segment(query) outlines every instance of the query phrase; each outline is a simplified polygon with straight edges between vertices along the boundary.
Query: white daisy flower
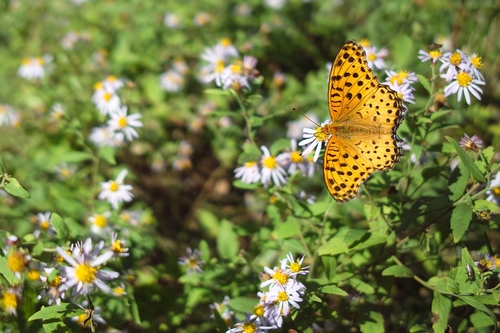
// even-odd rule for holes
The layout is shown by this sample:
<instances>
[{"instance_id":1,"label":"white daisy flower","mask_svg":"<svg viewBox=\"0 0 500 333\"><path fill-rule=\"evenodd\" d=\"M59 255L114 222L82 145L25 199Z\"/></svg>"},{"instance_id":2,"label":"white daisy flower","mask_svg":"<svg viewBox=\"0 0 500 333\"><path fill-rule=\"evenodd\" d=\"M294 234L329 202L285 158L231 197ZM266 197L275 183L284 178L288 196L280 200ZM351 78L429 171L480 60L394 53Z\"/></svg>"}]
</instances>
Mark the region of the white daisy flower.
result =
<instances>
[{"instance_id":1,"label":"white daisy flower","mask_svg":"<svg viewBox=\"0 0 500 333\"><path fill-rule=\"evenodd\" d=\"M281 261L285 261L285 268L289 270L289 276L294 277L298 275L307 275L309 272L308 268L311 266L302 266L303 261L305 257L305 255L304 255L299 259L295 260L291 252L287 254L286 258Z\"/></svg>"},{"instance_id":2,"label":"white daisy flower","mask_svg":"<svg viewBox=\"0 0 500 333\"><path fill-rule=\"evenodd\" d=\"M209 13L205 12L201 12L199 13L198 13L194 16L193 21L197 26L202 26L206 24L212 20L212 16Z\"/></svg>"},{"instance_id":3,"label":"white daisy flower","mask_svg":"<svg viewBox=\"0 0 500 333\"><path fill-rule=\"evenodd\" d=\"M477 53L473 53L469 58L470 62L472 66L473 74L475 78L481 81L485 81L483 74L480 71L483 66L482 59Z\"/></svg>"},{"instance_id":4,"label":"white daisy flower","mask_svg":"<svg viewBox=\"0 0 500 333\"><path fill-rule=\"evenodd\" d=\"M107 124L111 131L122 132L128 141L133 141L134 138L140 137L135 129L137 127L143 127L143 123L139 120L142 116L141 114L137 114L127 115L127 106L122 106L116 111L110 114L110 119Z\"/></svg>"},{"instance_id":5,"label":"white daisy flower","mask_svg":"<svg viewBox=\"0 0 500 333\"><path fill-rule=\"evenodd\" d=\"M184 86L185 84L185 79L183 75L182 75L177 71L173 69L170 69L163 73L159 76L160 84L163 89L168 92L177 92L181 90Z\"/></svg>"},{"instance_id":6,"label":"white daisy flower","mask_svg":"<svg viewBox=\"0 0 500 333\"><path fill-rule=\"evenodd\" d=\"M406 82L402 84L395 82L393 83L388 83L388 86L393 90L398 93L398 95L404 102L408 103L415 104L415 99L413 93L414 89L411 86L409 82Z\"/></svg>"},{"instance_id":7,"label":"white daisy flower","mask_svg":"<svg viewBox=\"0 0 500 333\"><path fill-rule=\"evenodd\" d=\"M111 244L109 248L115 255L121 257L125 257L129 256L128 250L130 250L126 247L126 243L124 239L118 239L118 234L114 232L111 235Z\"/></svg>"},{"instance_id":8,"label":"white daisy flower","mask_svg":"<svg viewBox=\"0 0 500 333\"><path fill-rule=\"evenodd\" d=\"M485 193L489 196L485 199L488 201L493 202L500 206L500 173L499 171L491 181L489 185L490 189Z\"/></svg>"},{"instance_id":9,"label":"white daisy flower","mask_svg":"<svg viewBox=\"0 0 500 333\"><path fill-rule=\"evenodd\" d=\"M263 153L261 160L262 169L261 174L261 181L266 188L269 185L271 181L271 179L275 186L280 186L286 183L286 179L285 178L286 174L285 170L281 167L275 157L271 155L269 149L264 146L260 146Z\"/></svg>"},{"instance_id":10,"label":"white daisy flower","mask_svg":"<svg viewBox=\"0 0 500 333\"><path fill-rule=\"evenodd\" d=\"M108 127L106 126L102 126L98 127L93 127L89 136L89 140L98 147L109 146L114 147L123 146L125 139L124 134L120 132L116 132Z\"/></svg>"},{"instance_id":11,"label":"white daisy flower","mask_svg":"<svg viewBox=\"0 0 500 333\"><path fill-rule=\"evenodd\" d=\"M172 67L179 73L183 75L187 74L189 72L189 68L187 64L183 59L179 57L175 57L172 61Z\"/></svg>"},{"instance_id":12,"label":"white daisy flower","mask_svg":"<svg viewBox=\"0 0 500 333\"><path fill-rule=\"evenodd\" d=\"M217 45L221 47L222 51L222 53L225 59L228 59L232 57L238 57L239 55L238 51L232 43L230 39L226 38L222 38Z\"/></svg>"},{"instance_id":13,"label":"white daisy flower","mask_svg":"<svg viewBox=\"0 0 500 333\"><path fill-rule=\"evenodd\" d=\"M457 99L459 102L464 94L466 102L469 106L471 104L471 100L470 93L479 100L481 100L481 96L482 90L478 85L484 85L485 82L474 78L472 74L472 69L461 69L458 74L456 74L454 78L444 89L444 93L445 97L446 97L452 94L457 94Z\"/></svg>"},{"instance_id":14,"label":"white daisy flower","mask_svg":"<svg viewBox=\"0 0 500 333\"><path fill-rule=\"evenodd\" d=\"M448 52L444 54L439 60L443 63L440 68L441 76L443 78L449 83L458 73L459 67L460 65L469 61L468 57L465 53L460 50L456 50L454 53Z\"/></svg>"},{"instance_id":15,"label":"white daisy flower","mask_svg":"<svg viewBox=\"0 0 500 333\"><path fill-rule=\"evenodd\" d=\"M94 214L88 218L88 222L90 225L90 232L91 234L99 237L104 238L111 234L112 230L108 223L108 219L111 217L111 213L112 212L108 211L101 214Z\"/></svg>"},{"instance_id":16,"label":"white daisy flower","mask_svg":"<svg viewBox=\"0 0 500 333\"><path fill-rule=\"evenodd\" d=\"M200 267L204 265L204 261L201 258L201 253L198 249L192 250L191 248L187 248L186 253L187 251L187 256L181 256L178 261L179 265L187 266L187 274L203 273L203 271Z\"/></svg>"},{"instance_id":17,"label":"white daisy flower","mask_svg":"<svg viewBox=\"0 0 500 333\"><path fill-rule=\"evenodd\" d=\"M57 304L59 307L61 304L61 300L65 300L66 296L65 292L59 287L66 282L66 278L59 274L53 277L52 280L49 280L49 276L55 268L51 267L52 268L44 268L45 275L40 276L40 280L45 283L45 287L40 293L37 298L39 300L44 297L48 297L48 305Z\"/></svg>"},{"instance_id":18,"label":"white daisy flower","mask_svg":"<svg viewBox=\"0 0 500 333\"><path fill-rule=\"evenodd\" d=\"M73 164L69 165L65 162L63 162L54 168L54 170L57 174L58 179L63 180L68 179L74 175L77 169L77 166Z\"/></svg>"},{"instance_id":19,"label":"white daisy flower","mask_svg":"<svg viewBox=\"0 0 500 333\"><path fill-rule=\"evenodd\" d=\"M238 91L242 90L244 88L250 89L250 84L247 76L243 75L243 69L241 64L233 64L228 66L221 72L220 77L222 84L222 88L225 89L231 88Z\"/></svg>"},{"instance_id":20,"label":"white daisy flower","mask_svg":"<svg viewBox=\"0 0 500 333\"><path fill-rule=\"evenodd\" d=\"M109 251L99 255L99 253L103 247L103 241L94 249L91 238L87 238L84 243L73 244L71 256L65 250L60 247L56 247L57 253L71 266L58 266L62 277L66 278L66 281L60 286L60 290L64 290L73 288L73 295L87 295L92 291L98 288L104 292L111 293L111 288L104 282L115 279L119 276L118 272L103 270L99 267L113 257L114 253Z\"/></svg>"},{"instance_id":21,"label":"white daisy flower","mask_svg":"<svg viewBox=\"0 0 500 333\"><path fill-rule=\"evenodd\" d=\"M291 139L291 150L282 153L275 158L279 163L288 173L290 175L294 174L299 169L304 175L309 176L310 172L309 164L310 164L307 158L303 157L301 153L297 148L297 142L295 139Z\"/></svg>"},{"instance_id":22,"label":"white daisy flower","mask_svg":"<svg viewBox=\"0 0 500 333\"><path fill-rule=\"evenodd\" d=\"M255 183L259 181L261 177L260 170L258 163L258 162L254 161L250 161L243 164L244 165L239 167L234 170L235 176L236 179L240 179L245 183L250 184Z\"/></svg>"},{"instance_id":23,"label":"white daisy flower","mask_svg":"<svg viewBox=\"0 0 500 333\"><path fill-rule=\"evenodd\" d=\"M271 329L275 328L271 326L263 326L259 321L254 318L252 318L251 314L246 314L246 317L244 321L239 323L236 323L233 328L228 330L226 333L250 333L248 332L257 333L264 333Z\"/></svg>"},{"instance_id":24,"label":"white daisy flower","mask_svg":"<svg viewBox=\"0 0 500 333\"><path fill-rule=\"evenodd\" d=\"M377 69L380 70L384 69L386 66L384 59L388 54L388 53L387 49L383 48L381 50L377 51L377 49L374 45L370 47L363 47L365 51L368 65L368 67L372 69L373 70Z\"/></svg>"},{"instance_id":25,"label":"white daisy flower","mask_svg":"<svg viewBox=\"0 0 500 333\"><path fill-rule=\"evenodd\" d=\"M109 75L101 82L104 88L105 89L110 92L114 93L115 92L124 86L126 80L118 78L117 77L113 75Z\"/></svg>"},{"instance_id":26,"label":"white daisy flower","mask_svg":"<svg viewBox=\"0 0 500 333\"><path fill-rule=\"evenodd\" d=\"M416 74L417 73L402 70L395 72L397 71L386 70L385 72L387 76L386 81L387 84L393 84L397 83L397 84L401 85L408 82L409 84L413 83L418 82L418 78Z\"/></svg>"},{"instance_id":27,"label":"white daisy flower","mask_svg":"<svg viewBox=\"0 0 500 333\"><path fill-rule=\"evenodd\" d=\"M419 50L418 53L419 54L418 59L422 61L420 62L425 62L430 60L433 63L431 64L436 64L438 60L440 60L443 55L441 49L434 49L436 50L431 50L428 52L422 51L424 50Z\"/></svg>"},{"instance_id":28,"label":"white daisy flower","mask_svg":"<svg viewBox=\"0 0 500 333\"><path fill-rule=\"evenodd\" d=\"M182 22L181 19L177 14L173 13L169 13L167 12L164 17L163 22L166 27L174 29L183 27L182 26Z\"/></svg>"},{"instance_id":29,"label":"white daisy flower","mask_svg":"<svg viewBox=\"0 0 500 333\"><path fill-rule=\"evenodd\" d=\"M300 283L292 279L293 280L288 280L284 288L280 288L276 286L270 288L268 294L268 298L269 302L277 302L278 307L279 311L282 316L286 316L290 313L291 309L290 307L292 306L297 309L301 309L299 304L303 299L299 296L304 293L304 286Z\"/></svg>"},{"instance_id":30,"label":"white daisy flower","mask_svg":"<svg viewBox=\"0 0 500 333\"><path fill-rule=\"evenodd\" d=\"M281 9L286 5L287 1L288 0L264 0L264 5L269 8L276 10L280 10Z\"/></svg>"},{"instance_id":31,"label":"white daisy flower","mask_svg":"<svg viewBox=\"0 0 500 333\"><path fill-rule=\"evenodd\" d=\"M303 140L299 142L299 146L309 145L302 153L303 156L308 156L315 148L316 150L314 154L313 161L316 162L322 149L322 144L330 138L330 134L327 133L324 127L330 123L329 119L325 121L313 129L309 128L303 128Z\"/></svg>"},{"instance_id":32,"label":"white daisy flower","mask_svg":"<svg viewBox=\"0 0 500 333\"><path fill-rule=\"evenodd\" d=\"M44 233L48 235L53 235L55 234L55 230L50 219L51 213L52 212L48 211L44 213L39 212L37 215L36 226L37 224L38 229L33 232L33 235L37 238L39 237L41 233Z\"/></svg>"},{"instance_id":33,"label":"white daisy flower","mask_svg":"<svg viewBox=\"0 0 500 333\"><path fill-rule=\"evenodd\" d=\"M134 188L130 185L124 185L123 181L126 176L128 172L125 168L119 174L115 181L111 180L101 183L102 192L99 194L98 199L103 200L107 200L111 204L114 209L117 209L119 204L124 202L128 202L132 201L133 195L129 192Z\"/></svg>"},{"instance_id":34,"label":"white daisy flower","mask_svg":"<svg viewBox=\"0 0 500 333\"><path fill-rule=\"evenodd\" d=\"M96 90L92 98L96 107L101 113L101 114L106 115L111 114L115 112L118 112L121 106L121 102L119 96L111 92L104 88L102 89Z\"/></svg>"},{"instance_id":35,"label":"white daisy flower","mask_svg":"<svg viewBox=\"0 0 500 333\"><path fill-rule=\"evenodd\" d=\"M61 103L55 103L52 107L50 111L50 117L55 120L59 120L63 118L65 114L65 110Z\"/></svg>"},{"instance_id":36,"label":"white daisy flower","mask_svg":"<svg viewBox=\"0 0 500 333\"><path fill-rule=\"evenodd\" d=\"M221 78L221 74L226 66L226 58L223 46L217 45L212 48L206 48L201 55L200 58L209 63L201 68L199 77L201 81L206 84L210 82L215 81L217 86L222 86Z\"/></svg>"}]
</instances>

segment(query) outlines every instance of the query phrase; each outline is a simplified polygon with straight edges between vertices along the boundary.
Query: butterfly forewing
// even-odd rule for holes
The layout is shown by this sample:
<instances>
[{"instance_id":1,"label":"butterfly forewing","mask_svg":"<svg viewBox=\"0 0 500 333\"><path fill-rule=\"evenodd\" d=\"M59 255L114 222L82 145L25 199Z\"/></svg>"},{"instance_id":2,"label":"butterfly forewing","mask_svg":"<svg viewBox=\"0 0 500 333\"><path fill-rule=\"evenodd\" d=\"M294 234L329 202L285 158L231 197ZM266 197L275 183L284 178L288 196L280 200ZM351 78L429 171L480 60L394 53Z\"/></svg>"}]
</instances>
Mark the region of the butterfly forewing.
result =
<instances>
[{"instance_id":1,"label":"butterfly forewing","mask_svg":"<svg viewBox=\"0 0 500 333\"><path fill-rule=\"evenodd\" d=\"M396 136L396 131L404 116L402 101L395 92L385 85L380 84L367 65L366 56L362 47L353 41L347 41L337 55L330 72L328 100L332 124L329 128L331 136L328 142L324 159L324 178L327 188L336 201L346 202L355 196L361 184L375 171L384 171L394 166L403 154L402 149L396 144L401 140Z\"/></svg>"}]
</instances>

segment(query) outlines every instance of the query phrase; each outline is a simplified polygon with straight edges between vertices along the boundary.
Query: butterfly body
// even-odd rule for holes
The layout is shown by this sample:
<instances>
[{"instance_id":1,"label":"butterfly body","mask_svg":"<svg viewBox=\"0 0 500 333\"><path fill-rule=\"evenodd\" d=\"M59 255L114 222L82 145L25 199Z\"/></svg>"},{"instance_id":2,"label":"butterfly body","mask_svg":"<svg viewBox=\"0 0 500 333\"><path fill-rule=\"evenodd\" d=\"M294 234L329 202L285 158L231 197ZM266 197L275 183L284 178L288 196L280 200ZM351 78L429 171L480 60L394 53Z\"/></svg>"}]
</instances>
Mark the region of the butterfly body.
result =
<instances>
[{"instance_id":1,"label":"butterfly body","mask_svg":"<svg viewBox=\"0 0 500 333\"><path fill-rule=\"evenodd\" d=\"M337 55L330 72L328 93L329 109L332 122L323 126L322 131L329 137L324 157L324 180L328 190L334 199L340 202L345 202L353 198L357 193L360 185L375 171L385 171L393 167L404 153L397 143L401 141L396 132L404 117L404 109L401 98L391 89L386 85L380 84L367 64L365 52L361 46L352 41L347 41Z\"/></svg>"}]
</instances>

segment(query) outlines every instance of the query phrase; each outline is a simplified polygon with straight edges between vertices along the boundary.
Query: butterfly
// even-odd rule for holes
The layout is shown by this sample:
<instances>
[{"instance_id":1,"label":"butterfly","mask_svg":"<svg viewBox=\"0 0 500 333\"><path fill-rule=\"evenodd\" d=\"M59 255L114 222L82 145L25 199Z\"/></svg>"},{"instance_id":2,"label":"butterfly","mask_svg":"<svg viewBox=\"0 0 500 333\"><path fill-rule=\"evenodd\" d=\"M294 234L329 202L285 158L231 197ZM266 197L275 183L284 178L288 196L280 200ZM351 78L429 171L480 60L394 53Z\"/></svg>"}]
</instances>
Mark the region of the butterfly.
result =
<instances>
[{"instance_id":1,"label":"butterfly","mask_svg":"<svg viewBox=\"0 0 500 333\"><path fill-rule=\"evenodd\" d=\"M336 201L346 202L352 199L357 193L361 184L375 171L384 171L393 168L403 154L403 150L397 143L403 141L397 136L396 132L404 117L405 110L401 97L388 86L380 83L367 64L366 55L363 47L350 39L340 49L331 68L328 85L328 99L329 111L332 122L323 126L322 131L330 136L327 143L324 155L324 181L329 192Z\"/></svg>"}]
</instances>

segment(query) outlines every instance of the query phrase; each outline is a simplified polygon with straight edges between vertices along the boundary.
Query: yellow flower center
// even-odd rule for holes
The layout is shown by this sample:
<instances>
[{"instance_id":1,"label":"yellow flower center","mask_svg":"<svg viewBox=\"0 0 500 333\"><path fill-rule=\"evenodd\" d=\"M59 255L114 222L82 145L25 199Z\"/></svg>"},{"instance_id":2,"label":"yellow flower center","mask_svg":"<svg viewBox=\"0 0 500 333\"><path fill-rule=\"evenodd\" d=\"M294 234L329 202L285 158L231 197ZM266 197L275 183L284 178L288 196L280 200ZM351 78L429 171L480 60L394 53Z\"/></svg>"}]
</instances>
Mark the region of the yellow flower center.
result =
<instances>
[{"instance_id":1,"label":"yellow flower center","mask_svg":"<svg viewBox=\"0 0 500 333\"><path fill-rule=\"evenodd\" d=\"M22 63L24 65L29 65L31 61L29 58L23 58Z\"/></svg>"},{"instance_id":2,"label":"yellow flower center","mask_svg":"<svg viewBox=\"0 0 500 333\"><path fill-rule=\"evenodd\" d=\"M117 296L121 296L125 294L125 292L124 288L123 288L119 286L113 289L113 294Z\"/></svg>"},{"instance_id":3,"label":"yellow flower center","mask_svg":"<svg viewBox=\"0 0 500 333\"><path fill-rule=\"evenodd\" d=\"M244 165L246 168L250 168L254 167L257 163L258 162L248 162L244 163Z\"/></svg>"},{"instance_id":4,"label":"yellow flower center","mask_svg":"<svg viewBox=\"0 0 500 333\"><path fill-rule=\"evenodd\" d=\"M100 228L102 228L106 227L107 223L107 220L105 216L99 214L95 216L94 224Z\"/></svg>"},{"instance_id":5,"label":"yellow flower center","mask_svg":"<svg viewBox=\"0 0 500 333\"><path fill-rule=\"evenodd\" d=\"M279 292L278 293L277 300L280 302L284 302L288 301L289 298L287 293L285 291L281 291Z\"/></svg>"},{"instance_id":6,"label":"yellow flower center","mask_svg":"<svg viewBox=\"0 0 500 333\"><path fill-rule=\"evenodd\" d=\"M71 171L67 168L62 168L60 171L60 173L61 177L66 178L67 178L71 175Z\"/></svg>"},{"instance_id":7,"label":"yellow flower center","mask_svg":"<svg viewBox=\"0 0 500 333\"><path fill-rule=\"evenodd\" d=\"M113 75L111 75L107 77L106 80L106 81L111 82L113 82L117 80L117 78Z\"/></svg>"},{"instance_id":8,"label":"yellow flower center","mask_svg":"<svg viewBox=\"0 0 500 333\"><path fill-rule=\"evenodd\" d=\"M292 153L291 151L291 155L290 157L292 162L294 163L298 163L302 162L303 159L301 155L298 151L293 151Z\"/></svg>"},{"instance_id":9,"label":"yellow flower center","mask_svg":"<svg viewBox=\"0 0 500 333\"><path fill-rule=\"evenodd\" d=\"M253 314L259 317L263 317L264 315L264 306L260 304L258 304L254 307L253 312Z\"/></svg>"},{"instance_id":10,"label":"yellow flower center","mask_svg":"<svg viewBox=\"0 0 500 333\"><path fill-rule=\"evenodd\" d=\"M94 282L96 278L97 269L88 265L89 264L79 264L75 271L76 278L81 282L90 284Z\"/></svg>"},{"instance_id":11,"label":"yellow flower center","mask_svg":"<svg viewBox=\"0 0 500 333\"><path fill-rule=\"evenodd\" d=\"M17 308L18 302L18 296L13 292L7 291L3 293L2 297L2 301L4 309L8 312L9 312L8 309Z\"/></svg>"},{"instance_id":12,"label":"yellow flower center","mask_svg":"<svg viewBox=\"0 0 500 333\"><path fill-rule=\"evenodd\" d=\"M49 286L52 287L56 288L60 285L62 281L61 276L57 275L57 276L53 278L53 280L49 282Z\"/></svg>"},{"instance_id":13,"label":"yellow flower center","mask_svg":"<svg viewBox=\"0 0 500 333\"><path fill-rule=\"evenodd\" d=\"M367 39L363 39L359 42L359 46L360 45L363 47L369 47L371 44L369 40Z\"/></svg>"},{"instance_id":14,"label":"yellow flower center","mask_svg":"<svg viewBox=\"0 0 500 333\"><path fill-rule=\"evenodd\" d=\"M36 60L35 61L38 65L43 66L44 64L44 60L42 58L38 57L34 59Z\"/></svg>"},{"instance_id":15,"label":"yellow flower center","mask_svg":"<svg viewBox=\"0 0 500 333\"><path fill-rule=\"evenodd\" d=\"M122 128L125 128L127 125L127 118L125 117L120 117L118 121L118 125Z\"/></svg>"},{"instance_id":16,"label":"yellow flower center","mask_svg":"<svg viewBox=\"0 0 500 333\"><path fill-rule=\"evenodd\" d=\"M95 89L93 90L98 90L103 88L103 84L102 82L98 82L96 83L95 83L93 87Z\"/></svg>"},{"instance_id":17,"label":"yellow flower center","mask_svg":"<svg viewBox=\"0 0 500 333\"><path fill-rule=\"evenodd\" d=\"M231 68L233 74L241 74L242 72L242 66L240 65L232 65Z\"/></svg>"},{"instance_id":18,"label":"yellow flower center","mask_svg":"<svg viewBox=\"0 0 500 333\"><path fill-rule=\"evenodd\" d=\"M301 265L299 263L295 262L294 262L290 264L290 270L295 273L300 271L301 269Z\"/></svg>"},{"instance_id":19,"label":"yellow flower center","mask_svg":"<svg viewBox=\"0 0 500 333\"><path fill-rule=\"evenodd\" d=\"M24 271L28 262L24 253L20 251L15 251L9 256L8 261L8 266L10 270L16 273L20 273Z\"/></svg>"},{"instance_id":20,"label":"yellow flower center","mask_svg":"<svg viewBox=\"0 0 500 333\"><path fill-rule=\"evenodd\" d=\"M188 266L191 268L194 268L198 266L198 261L194 258L189 258L188 262Z\"/></svg>"},{"instance_id":21,"label":"yellow flower center","mask_svg":"<svg viewBox=\"0 0 500 333\"><path fill-rule=\"evenodd\" d=\"M257 328L255 324L251 322L245 322L243 325L243 332L246 333L255 333L257 330Z\"/></svg>"},{"instance_id":22,"label":"yellow flower center","mask_svg":"<svg viewBox=\"0 0 500 333\"><path fill-rule=\"evenodd\" d=\"M32 281L36 281L40 279L41 274L39 270L33 269L28 271L28 279L30 279Z\"/></svg>"},{"instance_id":23,"label":"yellow flower center","mask_svg":"<svg viewBox=\"0 0 500 333\"><path fill-rule=\"evenodd\" d=\"M45 220L41 222L40 225L41 230L45 231L49 229L51 225L49 221L47 220Z\"/></svg>"},{"instance_id":24,"label":"yellow flower center","mask_svg":"<svg viewBox=\"0 0 500 333\"><path fill-rule=\"evenodd\" d=\"M475 55L470 58L472 64L475 68L480 69L483 67L482 58L479 56Z\"/></svg>"},{"instance_id":25,"label":"yellow flower center","mask_svg":"<svg viewBox=\"0 0 500 333\"><path fill-rule=\"evenodd\" d=\"M374 61L378 58L377 57L374 53L372 53L368 55L368 60L373 62Z\"/></svg>"},{"instance_id":26,"label":"yellow flower center","mask_svg":"<svg viewBox=\"0 0 500 333\"><path fill-rule=\"evenodd\" d=\"M328 138L328 125L326 125L322 127L320 126L316 127L314 135L317 141L323 142L327 140Z\"/></svg>"},{"instance_id":27,"label":"yellow flower center","mask_svg":"<svg viewBox=\"0 0 500 333\"><path fill-rule=\"evenodd\" d=\"M268 156L270 157L264 157L263 162L263 166L269 169L275 169L278 165L278 164L276 160L273 156Z\"/></svg>"},{"instance_id":28,"label":"yellow flower center","mask_svg":"<svg viewBox=\"0 0 500 333\"><path fill-rule=\"evenodd\" d=\"M222 60L218 60L216 64L215 72L218 73L222 72L224 70L225 66L224 61Z\"/></svg>"},{"instance_id":29,"label":"yellow flower center","mask_svg":"<svg viewBox=\"0 0 500 333\"><path fill-rule=\"evenodd\" d=\"M431 50L429 53L430 57L434 59L436 59L440 57L442 53L440 49L436 50Z\"/></svg>"},{"instance_id":30,"label":"yellow flower center","mask_svg":"<svg viewBox=\"0 0 500 333\"><path fill-rule=\"evenodd\" d=\"M115 253L123 253L125 252L125 248L123 246L121 241L117 240L111 245L110 249Z\"/></svg>"},{"instance_id":31,"label":"yellow flower center","mask_svg":"<svg viewBox=\"0 0 500 333\"><path fill-rule=\"evenodd\" d=\"M0 114L7 114L7 108L3 106L0 106Z\"/></svg>"},{"instance_id":32,"label":"yellow flower center","mask_svg":"<svg viewBox=\"0 0 500 333\"><path fill-rule=\"evenodd\" d=\"M465 72L462 72L457 74L457 81L459 85L463 87L467 87L471 84L472 80L473 79L471 75Z\"/></svg>"},{"instance_id":33,"label":"yellow flower center","mask_svg":"<svg viewBox=\"0 0 500 333\"><path fill-rule=\"evenodd\" d=\"M117 182L113 181L112 180L109 186L109 190L113 192L116 192L119 188L119 184Z\"/></svg>"},{"instance_id":34,"label":"yellow flower center","mask_svg":"<svg viewBox=\"0 0 500 333\"><path fill-rule=\"evenodd\" d=\"M225 47L230 46L232 44L230 39L228 38L224 38L220 40L220 44Z\"/></svg>"},{"instance_id":35,"label":"yellow flower center","mask_svg":"<svg viewBox=\"0 0 500 333\"><path fill-rule=\"evenodd\" d=\"M288 274L281 273L283 272L279 270L272 275L272 278L280 283L280 284L285 285L287 281L288 277Z\"/></svg>"},{"instance_id":36,"label":"yellow flower center","mask_svg":"<svg viewBox=\"0 0 500 333\"><path fill-rule=\"evenodd\" d=\"M106 101L109 101L111 99L112 95L111 93L107 92L103 95L103 99Z\"/></svg>"},{"instance_id":37,"label":"yellow flower center","mask_svg":"<svg viewBox=\"0 0 500 333\"><path fill-rule=\"evenodd\" d=\"M500 187L495 187L497 188L494 188L491 190L492 194L496 197L500 197Z\"/></svg>"},{"instance_id":38,"label":"yellow flower center","mask_svg":"<svg viewBox=\"0 0 500 333\"><path fill-rule=\"evenodd\" d=\"M458 52L454 52L450 57L450 64L452 64L454 66L459 66L462 60L461 54Z\"/></svg>"}]
</instances>

